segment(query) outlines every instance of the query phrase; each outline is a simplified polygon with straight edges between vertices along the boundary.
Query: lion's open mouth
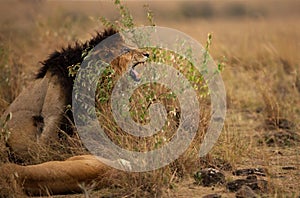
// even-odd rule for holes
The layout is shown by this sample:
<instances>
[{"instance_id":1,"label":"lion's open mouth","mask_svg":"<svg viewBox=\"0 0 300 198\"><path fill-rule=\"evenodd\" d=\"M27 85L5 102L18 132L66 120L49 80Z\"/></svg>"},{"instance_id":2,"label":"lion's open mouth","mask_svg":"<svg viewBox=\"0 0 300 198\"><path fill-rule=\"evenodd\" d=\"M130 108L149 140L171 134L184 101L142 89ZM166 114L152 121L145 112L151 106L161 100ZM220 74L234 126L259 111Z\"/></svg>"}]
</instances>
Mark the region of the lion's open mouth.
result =
<instances>
[{"instance_id":1,"label":"lion's open mouth","mask_svg":"<svg viewBox=\"0 0 300 198\"><path fill-rule=\"evenodd\" d=\"M139 62L135 64L133 64L135 65L131 67L129 71L129 74L134 81L139 82L141 79L141 75L138 71L137 72L135 67L139 65L143 65L146 63L144 62Z\"/></svg>"},{"instance_id":2,"label":"lion's open mouth","mask_svg":"<svg viewBox=\"0 0 300 198\"><path fill-rule=\"evenodd\" d=\"M139 61L133 64L134 65L130 68L129 73L129 74L134 81L139 82L141 79L141 75L140 73L136 71L136 67L139 65L143 65L144 66L149 57L149 53L143 53L144 58L143 59L142 61Z\"/></svg>"}]
</instances>

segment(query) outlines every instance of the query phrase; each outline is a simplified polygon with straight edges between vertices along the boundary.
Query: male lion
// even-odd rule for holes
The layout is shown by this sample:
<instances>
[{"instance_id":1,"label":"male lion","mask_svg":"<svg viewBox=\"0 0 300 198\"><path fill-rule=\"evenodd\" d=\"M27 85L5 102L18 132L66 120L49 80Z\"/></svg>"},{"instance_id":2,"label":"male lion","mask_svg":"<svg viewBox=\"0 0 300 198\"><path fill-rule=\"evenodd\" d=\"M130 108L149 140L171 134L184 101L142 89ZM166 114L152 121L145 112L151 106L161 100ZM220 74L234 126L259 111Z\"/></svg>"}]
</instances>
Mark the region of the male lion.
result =
<instances>
[{"instance_id":1,"label":"male lion","mask_svg":"<svg viewBox=\"0 0 300 198\"><path fill-rule=\"evenodd\" d=\"M89 41L83 44L77 44L55 52L45 61L36 78L14 101L5 112L1 120L10 117L5 124L5 128L1 131L8 131L6 141L1 143L6 145L10 163L3 164L0 168L0 174L3 180L8 181L11 186L7 188L15 189L19 185L26 193L35 195L48 194L56 194L70 192L80 191L80 184L89 184L95 179L103 177L111 168L100 162L95 156L89 155L81 155L70 158L64 161L52 161L34 165L27 164L36 164L35 159L39 157L42 148L46 153L50 149L58 149L50 146L56 143L64 140L61 135L62 131L70 135L74 132L72 121L73 121L71 111L67 111L66 107L72 103L72 92L75 76L70 74L70 68L81 63L87 50L94 48L100 42L117 32L113 29L109 29L99 33ZM144 51L131 49L112 61L111 66L120 72L127 71L130 67L134 67L140 63L144 63L149 55ZM138 73L132 68L130 74L134 80L138 80ZM0 181L0 193L6 193ZM99 183L100 187L109 184L108 181ZM47 154L50 159L54 159L51 152ZM119 39L120 44L124 44Z\"/></svg>"}]
</instances>

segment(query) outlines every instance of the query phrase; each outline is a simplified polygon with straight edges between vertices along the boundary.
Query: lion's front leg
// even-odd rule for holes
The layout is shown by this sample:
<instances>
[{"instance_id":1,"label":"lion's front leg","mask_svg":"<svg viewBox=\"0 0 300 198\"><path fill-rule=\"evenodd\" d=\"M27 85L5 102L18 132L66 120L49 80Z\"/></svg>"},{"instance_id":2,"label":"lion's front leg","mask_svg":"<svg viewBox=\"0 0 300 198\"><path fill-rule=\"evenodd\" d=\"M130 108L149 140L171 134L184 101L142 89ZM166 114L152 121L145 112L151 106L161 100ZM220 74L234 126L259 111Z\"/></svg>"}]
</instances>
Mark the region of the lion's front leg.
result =
<instances>
[{"instance_id":1,"label":"lion's front leg","mask_svg":"<svg viewBox=\"0 0 300 198\"><path fill-rule=\"evenodd\" d=\"M49 78L49 81L47 91L42 109L41 114L43 118L44 124L43 129L40 136L38 140L40 144L47 144L52 141L57 141L58 139L58 134L59 128L62 123L64 115L64 112L67 104L67 95L64 89L60 83L58 77L56 76L51 76L50 74L43 78Z\"/></svg>"},{"instance_id":2,"label":"lion's front leg","mask_svg":"<svg viewBox=\"0 0 300 198\"><path fill-rule=\"evenodd\" d=\"M41 157L42 152L47 152L49 142L57 141L59 128L62 121L66 104L66 96L57 76L46 75L43 79L37 79L20 94L9 107L1 119L4 119L10 112L12 116L7 123L7 129L9 132L7 143L10 150L10 155L15 162L28 163L26 162L33 163Z\"/></svg>"},{"instance_id":3,"label":"lion's front leg","mask_svg":"<svg viewBox=\"0 0 300 198\"><path fill-rule=\"evenodd\" d=\"M4 113L1 119L4 121L8 114L11 114L11 119L7 121L5 130L8 131L7 136L7 141L6 143L10 150L10 155L14 157L14 160L23 162L26 161L30 161L31 157L31 153L36 152L37 146L37 139L40 132L36 122L34 118L40 116L43 107L48 85L48 79L38 79L28 86L14 101Z\"/></svg>"}]
</instances>

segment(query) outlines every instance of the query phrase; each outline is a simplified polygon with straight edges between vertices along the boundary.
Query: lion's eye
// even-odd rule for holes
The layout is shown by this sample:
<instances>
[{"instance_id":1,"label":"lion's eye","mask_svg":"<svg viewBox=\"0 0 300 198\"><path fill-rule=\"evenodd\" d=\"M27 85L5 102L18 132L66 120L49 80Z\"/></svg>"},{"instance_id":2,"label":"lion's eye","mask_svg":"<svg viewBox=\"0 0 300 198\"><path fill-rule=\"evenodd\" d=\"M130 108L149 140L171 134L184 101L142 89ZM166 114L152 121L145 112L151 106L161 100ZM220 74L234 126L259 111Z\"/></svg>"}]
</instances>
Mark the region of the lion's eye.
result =
<instances>
[{"instance_id":1,"label":"lion's eye","mask_svg":"<svg viewBox=\"0 0 300 198\"><path fill-rule=\"evenodd\" d=\"M136 61L138 61L139 58L138 57L135 53L133 56L133 59Z\"/></svg>"}]
</instances>

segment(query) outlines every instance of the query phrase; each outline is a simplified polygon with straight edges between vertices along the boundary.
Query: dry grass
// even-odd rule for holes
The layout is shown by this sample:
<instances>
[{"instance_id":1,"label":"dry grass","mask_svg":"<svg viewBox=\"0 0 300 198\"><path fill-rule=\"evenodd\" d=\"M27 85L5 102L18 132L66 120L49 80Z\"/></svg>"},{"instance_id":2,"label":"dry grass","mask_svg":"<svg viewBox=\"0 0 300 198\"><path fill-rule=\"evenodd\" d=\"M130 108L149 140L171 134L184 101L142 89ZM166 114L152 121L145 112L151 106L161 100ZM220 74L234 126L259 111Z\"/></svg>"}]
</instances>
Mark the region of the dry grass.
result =
<instances>
[{"instance_id":1,"label":"dry grass","mask_svg":"<svg viewBox=\"0 0 300 198\"><path fill-rule=\"evenodd\" d=\"M300 195L300 177L299 173L300 165L299 141L292 145L274 145L270 146L266 143L265 134L276 133L281 130L278 126L279 119L286 119L295 124L292 132L299 135L300 111L300 68L300 38L299 15L295 14L290 8L297 7L298 2L291 0L276 8L256 1L244 5L247 10L254 10L259 8L267 16L234 18L219 17L203 18L192 17L187 20L180 12L180 2L169 7L169 11L176 21L166 17L168 10L161 12L159 3L152 4L156 15L158 25L172 27L185 32L204 44L209 32L213 32L213 41L211 53L216 61L225 61L226 67L222 74L227 94L227 114L225 126L217 144L207 158L213 163L214 159L218 158L230 163L234 168L249 167L264 167L268 169L269 173L268 179L272 187L269 193L271 197L296 197ZM75 40L83 40L88 39L95 28L99 26L95 16L103 15L114 18L114 12L110 12L112 7L106 8L104 14L99 12L99 7L109 5L109 3L99 2L91 5L83 3L75 4L76 12L70 8L70 3L66 2L61 4L57 2L49 3L47 9L45 3L35 5L22 3L17 7L16 12L8 13L5 9L9 10L11 5L1 2L3 10L6 15L2 17L3 22L0 31L0 111L1 113L30 80L39 67L38 62L46 58L50 52ZM195 156L197 149L197 140L186 153L170 166L152 172L131 174L126 172L114 184L112 188L93 191L93 186L82 188L91 197L105 196L132 197L190 196L198 197L207 193L209 190L196 187L191 191L185 181L193 182L187 179L201 165ZM145 22L140 5L129 4L139 23ZM226 15L225 3L212 5L214 12L221 16ZM141 146L138 140L128 138L132 141L124 145L132 149ZM275 122L275 129L266 128L266 119ZM154 147L153 142L144 140L142 148ZM222 188L215 190L229 197L234 196ZM134 105L137 116L143 110L140 106ZM293 166L297 170L282 170L283 166ZM77 145L76 138L71 140L72 145ZM23 22L17 22L22 16L26 16ZM43 156L40 161L48 160L47 156ZM163 90L159 87L153 90ZM1 154L6 152L1 149ZM228 180L233 179L229 175ZM141 103L150 102L146 100ZM109 116L106 120L111 120Z\"/></svg>"}]
</instances>

